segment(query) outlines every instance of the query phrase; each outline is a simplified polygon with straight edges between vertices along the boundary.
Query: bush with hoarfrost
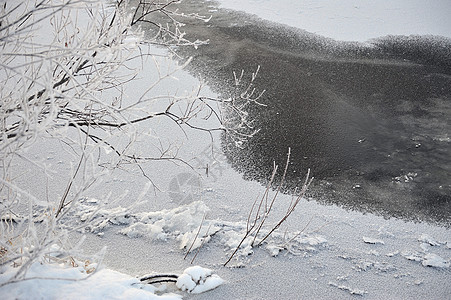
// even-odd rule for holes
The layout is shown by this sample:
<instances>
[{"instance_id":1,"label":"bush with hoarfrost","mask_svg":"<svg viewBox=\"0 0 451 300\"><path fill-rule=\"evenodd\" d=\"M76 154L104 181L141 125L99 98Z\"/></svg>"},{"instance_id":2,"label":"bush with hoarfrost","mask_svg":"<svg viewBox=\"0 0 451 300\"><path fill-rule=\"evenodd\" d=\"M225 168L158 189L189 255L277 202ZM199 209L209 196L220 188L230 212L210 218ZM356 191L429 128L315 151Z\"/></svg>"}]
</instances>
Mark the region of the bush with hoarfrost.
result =
<instances>
[{"instance_id":1,"label":"bush with hoarfrost","mask_svg":"<svg viewBox=\"0 0 451 300\"><path fill-rule=\"evenodd\" d=\"M172 53L148 45L197 47L205 42L186 40L179 17L209 19L197 14L182 14L174 6L178 1L132 1L130 6L127 1L52 0L26 1L21 2L2 2L0 9L0 170L0 269L13 266L10 278L0 284L0 288L26 278L27 271L37 262L54 261L71 265L74 256L81 255L78 251L80 244L69 239L71 233L89 225L99 211L113 201L120 201L125 195L106 195L103 200L93 204L94 209L84 216L80 226L78 213L83 199L88 199L97 186L107 180L115 170L124 169L141 174L150 182L141 192L140 200L153 185L152 176L143 166L158 161L172 161L189 166L189 161L179 155L179 146L168 137L155 136L152 127L157 119L166 119L183 132L190 130L205 132L208 139L214 131L222 131L240 144L255 133L244 109L258 100L245 92L237 98L217 99L202 96L201 86L183 94L158 95L159 86L170 79L190 61L177 65L167 53ZM148 63L155 63L155 72L141 91L129 87L140 78ZM145 38L138 25L143 23L151 24L156 30L155 37ZM60 248L58 258L48 254L55 243ZM170 16L168 24L157 23L158 15ZM136 143L148 145L145 152ZM58 163L50 163L51 157L58 157ZM64 169L58 165L71 165ZM62 179L66 185L57 184Z\"/></svg>"}]
</instances>

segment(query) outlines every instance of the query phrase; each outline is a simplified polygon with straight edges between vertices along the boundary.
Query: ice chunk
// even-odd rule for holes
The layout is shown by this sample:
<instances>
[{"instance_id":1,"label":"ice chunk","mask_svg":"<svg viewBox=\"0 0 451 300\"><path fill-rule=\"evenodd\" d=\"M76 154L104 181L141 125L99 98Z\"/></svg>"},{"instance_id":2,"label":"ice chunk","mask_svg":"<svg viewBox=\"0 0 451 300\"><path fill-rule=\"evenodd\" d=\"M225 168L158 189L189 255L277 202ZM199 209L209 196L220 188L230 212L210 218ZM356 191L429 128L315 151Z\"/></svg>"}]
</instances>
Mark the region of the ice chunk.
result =
<instances>
[{"instance_id":1,"label":"ice chunk","mask_svg":"<svg viewBox=\"0 0 451 300\"><path fill-rule=\"evenodd\" d=\"M419 252L415 251L410 251L406 250L401 253L402 256L407 259L413 261L418 261L418 262L423 260L423 258L421 254Z\"/></svg>"},{"instance_id":2,"label":"ice chunk","mask_svg":"<svg viewBox=\"0 0 451 300\"><path fill-rule=\"evenodd\" d=\"M430 236L426 234L422 234L418 239L418 241L429 244L429 245L434 246L439 246L441 243L437 241Z\"/></svg>"},{"instance_id":3,"label":"ice chunk","mask_svg":"<svg viewBox=\"0 0 451 300\"><path fill-rule=\"evenodd\" d=\"M431 253L430 253L426 255L425 256L423 262L422 260L422 265L425 266L427 266L439 268L449 268L450 266L450 262L435 254Z\"/></svg>"}]
</instances>

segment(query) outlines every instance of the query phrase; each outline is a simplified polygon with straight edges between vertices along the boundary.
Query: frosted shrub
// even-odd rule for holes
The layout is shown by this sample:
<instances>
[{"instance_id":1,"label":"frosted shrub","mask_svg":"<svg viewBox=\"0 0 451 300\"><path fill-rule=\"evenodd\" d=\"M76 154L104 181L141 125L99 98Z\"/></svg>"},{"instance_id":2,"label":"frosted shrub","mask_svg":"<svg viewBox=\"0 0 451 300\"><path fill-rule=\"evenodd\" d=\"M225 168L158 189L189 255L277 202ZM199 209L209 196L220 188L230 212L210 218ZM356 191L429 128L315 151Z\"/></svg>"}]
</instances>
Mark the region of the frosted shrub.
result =
<instances>
[{"instance_id":1,"label":"frosted shrub","mask_svg":"<svg viewBox=\"0 0 451 300\"><path fill-rule=\"evenodd\" d=\"M253 99L245 93L243 99L215 99L201 96L202 86L180 95L159 95L156 91L163 81L170 79L191 60L175 63L168 52L148 45L198 47L206 42L186 40L179 17L209 19L196 14L184 15L173 7L178 1L144 2L118 2L55 0L30 1L19 2L7 2L0 5L0 147L1 167L0 188L0 268L13 265L17 267L15 275L3 285L23 279L28 268L36 261L55 261L55 257L70 264L81 243L67 240L70 233L88 225L94 216L110 200L120 201L125 195L106 195L102 203L95 203L92 213L84 216L82 226L75 221L76 211L92 191L118 168L133 165L150 183L142 189L141 199L152 184L151 174L146 174L141 165L163 160L189 164L179 153L176 145L160 142L160 137L153 134L151 120L162 118L169 119L176 128L206 132L208 137L214 131L222 131L240 144L254 134L244 109L246 103L253 103ZM69 170L39 159L37 154L46 156L53 153L37 153L40 145L51 144L56 142L65 151L62 163L71 164ZM131 87L149 63L153 63L156 71L144 90L138 92ZM146 39L138 26L144 22L154 24L157 34ZM20 166L29 166L36 171L31 182L20 180ZM138 154L134 146L137 142L158 145L157 150ZM171 17L168 25L154 22L158 14ZM67 186L52 187L55 178L63 178ZM59 249L57 256L50 255L55 246Z\"/></svg>"}]
</instances>

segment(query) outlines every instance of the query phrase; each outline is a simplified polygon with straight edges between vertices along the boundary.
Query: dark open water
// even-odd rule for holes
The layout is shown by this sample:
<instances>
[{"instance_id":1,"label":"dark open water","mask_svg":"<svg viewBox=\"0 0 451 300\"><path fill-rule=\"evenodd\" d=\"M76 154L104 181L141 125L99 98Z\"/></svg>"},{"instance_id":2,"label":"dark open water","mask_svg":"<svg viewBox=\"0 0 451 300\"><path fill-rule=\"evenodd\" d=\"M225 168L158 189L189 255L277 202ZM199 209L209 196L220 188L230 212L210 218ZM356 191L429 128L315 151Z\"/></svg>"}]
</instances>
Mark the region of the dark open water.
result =
<instances>
[{"instance_id":1,"label":"dark open water","mask_svg":"<svg viewBox=\"0 0 451 300\"><path fill-rule=\"evenodd\" d=\"M185 28L188 38L210 40L210 44L197 49L181 48L177 50L180 55L193 56L194 60L189 69L194 75L200 75L208 80L211 87L221 94L227 95L234 89L232 72L245 70L248 77L260 65L260 72L255 84L257 90L266 90L262 101L268 107L251 109L250 114L256 121L255 126L262 130L240 150L225 138L224 149L233 167L248 179L266 182L272 171L273 161L283 166L288 148L292 148L292 158L287 181L287 192L298 186L307 170L311 168L315 181L309 192L318 201L390 217L396 217L412 220L436 222L448 227L451 222L451 39L427 36L395 37L384 37L365 44L337 42L304 31L262 21L245 14L218 9L209 23L191 21ZM210 15L202 1L186 1L187 9Z\"/></svg>"}]
</instances>

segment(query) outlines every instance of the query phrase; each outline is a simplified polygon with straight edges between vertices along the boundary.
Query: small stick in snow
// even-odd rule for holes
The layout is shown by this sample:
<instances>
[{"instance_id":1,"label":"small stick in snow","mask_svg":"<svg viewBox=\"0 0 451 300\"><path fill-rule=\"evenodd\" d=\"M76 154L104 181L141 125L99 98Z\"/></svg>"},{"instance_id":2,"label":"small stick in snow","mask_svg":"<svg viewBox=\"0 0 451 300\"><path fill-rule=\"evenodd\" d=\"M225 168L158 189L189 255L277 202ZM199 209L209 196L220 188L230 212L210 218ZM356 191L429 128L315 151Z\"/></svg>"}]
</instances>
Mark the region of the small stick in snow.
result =
<instances>
[{"instance_id":1,"label":"small stick in snow","mask_svg":"<svg viewBox=\"0 0 451 300\"><path fill-rule=\"evenodd\" d=\"M207 230L205 237L202 241L200 246L198 248L196 253L191 261L191 263L192 265L194 261L200 251L200 250L203 246L208 236L209 231L211 227L211 223Z\"/></svg>"},{"instance_id":2,"label":"small stick in snow","mask_svg":"<svg viewBox=\"0 0 451 300\"><path fill-rule=\"evenodd\" d=\"M206 214L207 213L205 213L202 220L198 230L191 245L187 251L187 252L184 257L185 260L186 258L190 252L194 245L200 232L203 225L204 219L205 221Z\"/></svg>"},{"instance_id":3,"label":"small stick in snow","mask_svg":"<svg viewBox=\"0 0 451 300\"><path fill-rule=\"evenodd\" d=\"M139 279L141 282L154 279L156 281L150 281L146 283L151 284L166 282L177 282L179 275L171 274L159 274L155 275L147 275Z\"/></svg>"}]
</instances>

